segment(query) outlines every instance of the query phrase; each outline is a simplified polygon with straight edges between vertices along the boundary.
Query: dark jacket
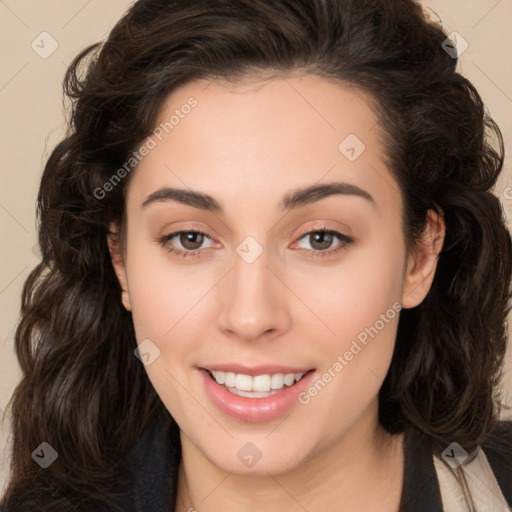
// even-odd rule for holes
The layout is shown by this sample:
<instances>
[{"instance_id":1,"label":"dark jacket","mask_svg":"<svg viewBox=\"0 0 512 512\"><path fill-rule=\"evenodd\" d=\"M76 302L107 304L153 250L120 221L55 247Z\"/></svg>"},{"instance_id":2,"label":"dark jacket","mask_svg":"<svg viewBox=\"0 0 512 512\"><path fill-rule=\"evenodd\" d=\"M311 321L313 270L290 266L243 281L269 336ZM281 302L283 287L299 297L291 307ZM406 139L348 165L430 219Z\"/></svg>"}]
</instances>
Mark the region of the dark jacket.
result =
<instances>
[{"instance_id":1,"label":"dark jacket","mask_svg":"<svg viewBox=\"0 0 512 512\"><path fill-rule=\"evenodd\" d=\"M63 512L79 511L88 512L96 511L149 512L173 512L176 502L177 476L181 453L178 427L170 415L166 414L162 419L153 422L147 427L135 446L121 461L117 490L122 495L116 502L116 506L102 506L99 500L87 501L81 505L71 501L61 507L40 508L40 500L32 500L28 495L20 504L7 509L0 506L0 512L42 511ZM415 428L405 433L405 466L400 511L407 512L443 512L439 485L433 459L431 446L428 438ZM482 447L509 506L512 507L512 421L501 421L485 441Z\"/></svg>"}]
</instances>

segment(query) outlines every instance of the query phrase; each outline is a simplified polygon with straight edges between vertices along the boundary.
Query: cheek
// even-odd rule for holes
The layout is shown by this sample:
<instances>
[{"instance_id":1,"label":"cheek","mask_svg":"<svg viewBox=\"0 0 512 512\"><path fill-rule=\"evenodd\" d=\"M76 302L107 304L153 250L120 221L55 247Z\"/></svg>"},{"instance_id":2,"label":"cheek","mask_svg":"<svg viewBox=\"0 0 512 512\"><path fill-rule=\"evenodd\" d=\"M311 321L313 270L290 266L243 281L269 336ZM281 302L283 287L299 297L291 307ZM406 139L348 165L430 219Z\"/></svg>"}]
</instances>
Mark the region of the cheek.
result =
<instances>
[{"instance_id":1,"label":"cheek","mask_svg":"<svg viewBox=\"0 0 512 512\"><path fill-rule=\"evenodd\" d=\"M329 274L328 279L318 273L303 279L302 294L309 288L309 298L319 322L305 322L298 331L309 332L313 326L318 334L313 339L318 339L317 350L323 376L317 388L328 387L323 398L332 397L323 403L333 405L332 414L340 414L339 403L347 405L343 413L359 410L376 396L388 370L393 353L401 305L402 274L405 251L402 240L398 235L392 243L389 238L377 238L363 250L355 251L344 260L343 264ZM318 286L313 288L310 282L315 282Z\"/></svg>"},{"instance_id":2,"label":"cheek","mask_svg":"<svg viewBox=\"0 0 512 512\"><path fill-rule=\"evenodd\" d=\"M196 366L202 360L197 354L211 353L212 340L217 337L215 330L215 320L218 316L215 312L218 302L214 300L214 288L219 279L219 272L205 264L193 262L193 256L190 264L170 256L166 250L155 242L147 239L135 231L128 246L127 270L132 309L132 316L138 344L147 338L155 344L159 353L158 357L145 369L154 388L169 410L182 421L201 421L201 412L191 405L189 394L184 390L191 388L191 367Z\"/></svg>"},{"instance_id":3,"label":"cheek","mask_svg":"<svg viewBox=\"0 0 512 512\"><path fill-rule=\"evenodd\" d=\"M190 315L214 283L212 276L196 265L182 264L180 260L172 259L165 249L152 240L146 239L134 232L129 250L127 268L128 278L132 307L132 314L138 340L145 337L153 337L163 343L168 339L175 337L175 333L182 325L190 322Z\"/></svg>"},{"instance_id":4,"label":"cheek","mask_svg":"<svg viewBox=\"0 0 512 512\"><path fill-rule=\"evenodd\" d=\"M188 393L184 392L190 385L190 367L197 363L194 356L208 334L204 321L205 309L208 303L205 297L215 281L209 282L208 273L193 271L194 265L187 266L187 270L181 265L173 264L165 250L145 240L138 241L135 235L128 258L127 268L133 319L136 337L139 344L148 338L157 348L160 354L145 369L152 385L166 406L180 422L189 421L193 424L205 420L201 416L201 412L191 405Z\"/></svg>"},{"instance_id":5,"label":"cheek","mask_svg":"<svg viewBox=\"0 0 512 512\"><path fill-rule=\"evenodd\" d=\"M319 344L319 349L323 346L329 351L342 349L344 345L378 322L379 329L387 332L391 329L384 329L380 321L381 315L385 315L385 321L394 319L401 299L403 267L405 256L404 242L399 233L381 233L368 236L363 246L355 246L349 249L337 265L326 267L321 266L298 269L288 272L288 277L294 284L294 292L305 300L318 320L316 322L311 314L306 316L303 328L307 329L308 321L310 328L314 327L327 343Z\"/></svg>"}]
</instances>

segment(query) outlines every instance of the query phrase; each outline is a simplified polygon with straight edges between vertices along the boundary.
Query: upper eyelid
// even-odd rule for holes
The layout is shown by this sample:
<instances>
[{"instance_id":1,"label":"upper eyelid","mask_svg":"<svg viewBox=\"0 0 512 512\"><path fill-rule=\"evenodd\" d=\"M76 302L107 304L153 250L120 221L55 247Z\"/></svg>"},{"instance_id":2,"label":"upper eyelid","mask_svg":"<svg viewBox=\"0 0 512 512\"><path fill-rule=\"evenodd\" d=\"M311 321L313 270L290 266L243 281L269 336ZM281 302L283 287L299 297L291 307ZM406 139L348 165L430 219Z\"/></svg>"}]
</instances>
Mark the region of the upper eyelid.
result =
<instances>
[{"instance_id":1,"label":"upper eyelid","mask_svg":"<svg viewBox=\"0 0 512 512\"><path fill-rule=\"evenodd\" d=\"M304 236L308 234L325 231L330 232L341 235L348 238L354 238L348 232L344 232L343 230L326 226L324 225L319 226L306 228L304 230L300 230L297 236L298 238L302 238Z\"/></svg>"}]
</instances>

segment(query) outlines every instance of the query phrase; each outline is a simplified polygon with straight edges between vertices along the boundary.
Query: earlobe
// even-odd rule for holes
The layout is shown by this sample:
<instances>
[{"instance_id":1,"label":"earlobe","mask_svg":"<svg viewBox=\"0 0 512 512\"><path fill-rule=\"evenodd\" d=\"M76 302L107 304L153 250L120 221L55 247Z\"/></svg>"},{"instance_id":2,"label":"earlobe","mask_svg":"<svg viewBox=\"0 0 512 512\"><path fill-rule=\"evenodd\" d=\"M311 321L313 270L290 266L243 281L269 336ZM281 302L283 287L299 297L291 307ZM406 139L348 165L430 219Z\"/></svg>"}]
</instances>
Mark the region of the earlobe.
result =
<instances>
[{"instance_id":1,"label":"earlobe","mask_svg":"<svg viewBox=\"0 0 512 512\"><path fill-rule=\"evenodd\" d=\"M443 217L433 210L429 210L426 227L422 238L417 244L414 250L408 257L407 267L405 272L403 289L402 290L402 307L406 309L416 307L425 299L432 284L437 266L438 258L443 246L445 235L445 225Z\"/></svg>"},{"instance_id":2,"label":"earlobe","mask_svg":"<svg viewBox=\"0 0 512 512\"><path fill-rule=\"evenodd\" d=\"M131 310L126 272L123 253L119 240L117 225L114 223L110 223L110 232L107 236L107 242L113 267L121 287L122 291L121 300L126 309L129 311Z\"/></svg>"}]
</instances>

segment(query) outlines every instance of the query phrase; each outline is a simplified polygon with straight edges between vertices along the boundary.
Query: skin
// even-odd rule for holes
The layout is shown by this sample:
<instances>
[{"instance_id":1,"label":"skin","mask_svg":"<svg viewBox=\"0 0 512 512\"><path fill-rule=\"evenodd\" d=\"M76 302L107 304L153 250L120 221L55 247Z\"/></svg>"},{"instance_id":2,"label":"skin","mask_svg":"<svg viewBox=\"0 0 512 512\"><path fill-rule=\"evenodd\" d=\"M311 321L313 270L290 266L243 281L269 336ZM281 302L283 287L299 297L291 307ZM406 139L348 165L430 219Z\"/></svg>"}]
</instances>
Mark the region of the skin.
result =
<instances>
[{"instance_id":1,"label":"skin","mask_svg":"<svg viewBox=\"0 0 512 512\"><path fill-rule=\"evenodd\" d=\"M194 369L211 363L239 362L251 365L270 363L315 368L319 378L349 348L353 340L397 302L405 309L417 306L429 291L444 238L444 223L431 211L422 243L407 254L401 221L403 205L399 187L386 165L378 117L371 101L363 93L312 75L254 80L235 85L219 81L189 83L174 91L162 106L157 124L165 121L193 95L199 104L143 159L131 177L126 197L126 244L121 247L108 237L113 264L123 290L129 294L125 306L132 311L138 344L148 337L160 350L160 356L145 369L160 398L180 426L183 457L180 468L177 510L219 511L398 510L403 478L403 436L387 434L378 424L378 393L392 359L399 314L394 317L306 406L296 402L290 414L261 423L239 421L224 414L211 402ZM277 207L285 193L309 185L340 181L355 185L372 195L374 202L354 195L334 195L285 213ZM225 212L216 214L168 200L141 206L147 196L165 185L207 192L223 204ZM166 245L192 252L201 247L202 255L183 258L173 255L156 240L181 229L199 229L209 236L187 244L187 238L176 236ZM352 163L337 148L350 133L365 143L366 150ZM238 255L235 248L248 236L252 236L264 251L250 264ZM345 246L335 237L323 243L307 233L323 226L353 237L354 241ZM254 467L246 468L236 454L249 441L263 454ZM324 257L313 255L341 247L340 251Z\"/></svg>"}]
</instances>

